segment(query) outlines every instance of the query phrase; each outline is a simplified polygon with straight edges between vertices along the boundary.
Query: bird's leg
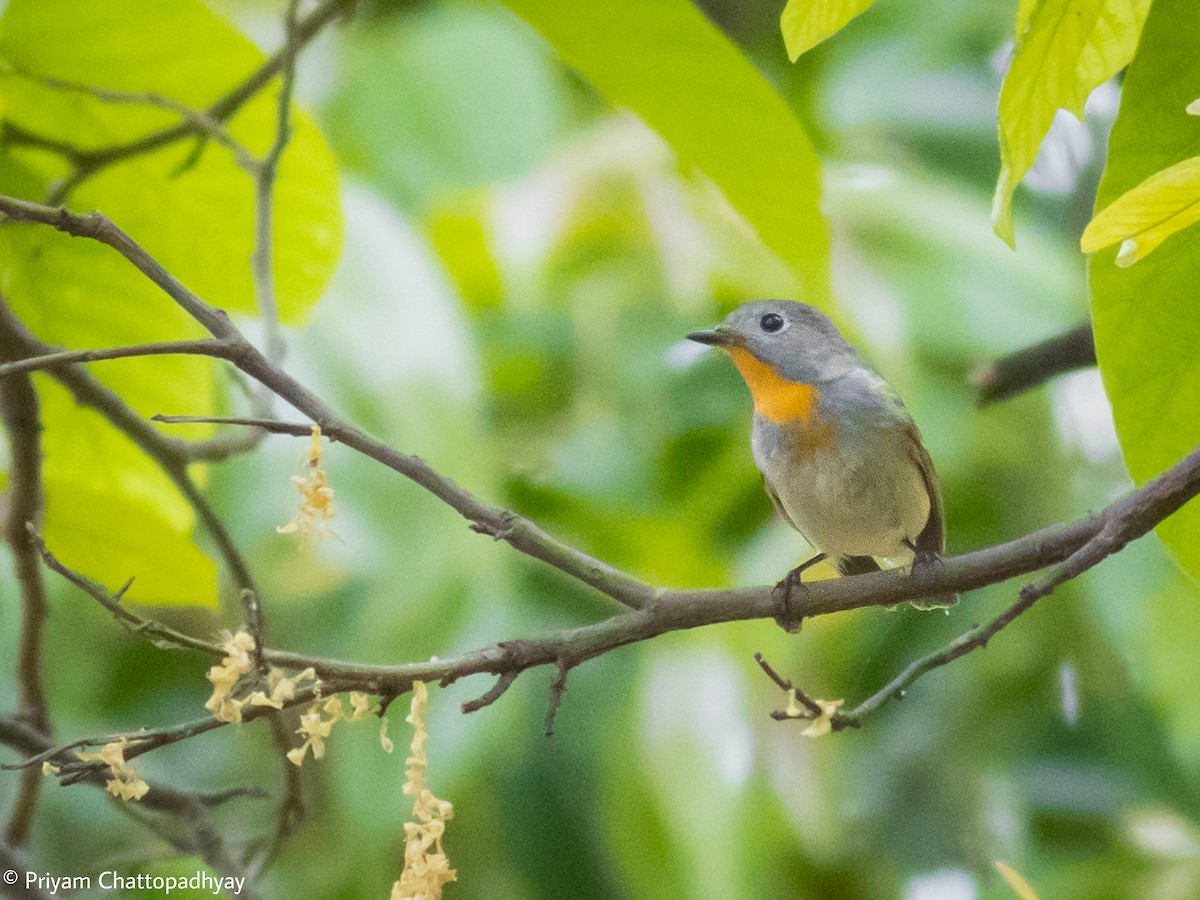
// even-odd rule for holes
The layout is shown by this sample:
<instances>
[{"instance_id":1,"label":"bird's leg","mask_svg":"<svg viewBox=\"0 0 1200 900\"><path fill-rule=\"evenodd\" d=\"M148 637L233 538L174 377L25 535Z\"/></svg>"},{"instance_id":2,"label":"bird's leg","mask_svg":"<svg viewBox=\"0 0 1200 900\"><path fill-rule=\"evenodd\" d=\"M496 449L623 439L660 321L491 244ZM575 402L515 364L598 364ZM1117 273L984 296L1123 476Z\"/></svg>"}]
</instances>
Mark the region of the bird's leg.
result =
<instances>
[{"instance_id":1,"label":"bird's leg","mask_svg":"<svg viewBox=\"0 0 1200 900\"><path fill-rule=\"evenodd\" d=\"M914 559L911 566L911 571L926 570L942 566L942 556L938 551L927 548L920 548L909 539L905 538L902 543L914 552Z\"/></svg>"},{"instance_id":2,"label":"bird's leg","mask_svg":"<svg viewBox=\"0 0 1200 900\"><path fill-rule=\"evenodd\" d=\"M935 570L939 570L944 566L942 556L937 550L926 548L919 548L907 539L903 543L914 552L914 558L910 568L910 576ZM916 599L909 602L913 608L920 610L927 610L938 609L947 610L958 603L958 595L951 593L923 599Z\"/></svg>"},{"instance_id":3,"label":"bird's leg","mask_svg":"<svg viewBox=\"0 0 1200 900\"><path fill-rule=\"evenodd\" d=\"M782 594L780 612L776 615L775 620L784 630L793 633L797 632L801 629L802 615L793 610L792 605L795 591L803 589L802 574L808 569L826 559L826 553L819 553L802 563L790 571L774 588L774 592Z\"/></svg>"}]
</instances>

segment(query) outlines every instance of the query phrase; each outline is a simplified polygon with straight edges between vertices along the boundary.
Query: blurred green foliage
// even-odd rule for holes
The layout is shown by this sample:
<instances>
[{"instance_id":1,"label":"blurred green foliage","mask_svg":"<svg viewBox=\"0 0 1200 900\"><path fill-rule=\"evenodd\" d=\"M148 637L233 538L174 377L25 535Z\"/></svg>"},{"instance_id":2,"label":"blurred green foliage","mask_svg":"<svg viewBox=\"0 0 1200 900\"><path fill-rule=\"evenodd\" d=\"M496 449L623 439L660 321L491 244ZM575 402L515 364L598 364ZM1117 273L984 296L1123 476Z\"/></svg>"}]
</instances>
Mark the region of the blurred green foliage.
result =
<instances>
[{"instance_id":1,"label":"blurred green foliage","mask_svg":"<svg viewBox=\"0 0 1200 900\"><path fill-rule=\"evenodd\" d=\"M861 730L810 741L767 715L785 701L752 661L756 650L818 697L860 699L909 662L1013 601L1016 583L975 592L947 615L873 609L811 621L794 637L763 621L671 635L606 655L572 672L553 739L542 737L550 673L525 674L497 704L466 717L456 707L489 687L476 679L432 694L430 787L456 805L445 843L460 876L447 898L1010 898L993 860L1009 862L1047 898L1190 898L1200 893L1200 714L1196 594L1150 537L1060 591L981 651L927 677ZM587 551L659 584L716 586L773 582L806 553L799 538L773 516L749 455L749 399L732 366L681 341L748 297L791 294L796 278L717 191L628 110L613 109L507 8L491 3L401 2L335 33L300 78L342 169L346 248L326 295L290 339L289 369L354 420L485 497L509 505ZM951 553L983 546L1095 509L1129 486L1097 377L1081 374L996 408L975 409L968 376L981 361L1055 332L1087 315L1085 272L1075 241L1089 213L1109 118L1049 140L1082 142L1089 154L1043 192L1017 192L1018 253L991 236L988 214L996 170L994 56L1011 36L1015 4L880 3L789 69L778 29L778 3L705 0L703 8L796 109L823 153L835 303L827 307L908 401L944 481ZM480 536L428 495L335 444L325 459L340 505L336 541L302 547L274 530L292 517L302 444L274 437L258 452L212 469L209 489L263 582L272 645L377 663L421 659L602 618L612 607L590 591ZM404 699L391 712L396 756L382 754L371 722L335 728L325 760L302 767L309 817L266 877L265 896L381 898L402 866ZM120 633L93 602L56 584L47 660L58 733L63 740L201 714L206 660L161 651ZM49 872L171 855L161 840L117 814L94 790L48 787L32 853ZM182 787L278 786L280 764L259 725L221 731L141 759L142 772ZM223 835L235 844L271 827L270 804L242 800L222 812ZM3 566L2 647L13 646L15 617L10 569ZM172 613L200 633L219 624L205 613ZM236 598L225 597L224 624L240 620ZM227 4L252 23L263 6Z\"/></svg>"}]
</instances>

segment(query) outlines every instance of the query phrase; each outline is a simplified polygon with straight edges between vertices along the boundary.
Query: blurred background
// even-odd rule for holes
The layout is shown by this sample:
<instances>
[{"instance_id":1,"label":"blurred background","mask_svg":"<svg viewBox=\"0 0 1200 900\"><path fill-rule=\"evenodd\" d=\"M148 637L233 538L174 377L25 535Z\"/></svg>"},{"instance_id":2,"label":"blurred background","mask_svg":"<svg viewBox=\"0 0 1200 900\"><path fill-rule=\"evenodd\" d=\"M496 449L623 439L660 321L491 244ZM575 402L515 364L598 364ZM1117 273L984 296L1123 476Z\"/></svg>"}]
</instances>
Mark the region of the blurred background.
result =
<instances>
[{"instance_id":1,"label":"blurred background","mask_svg":"<svg viewBox=\"0 0 1200 900\"><path fill-rule=\"evenodd\" d=\"M524 674L498 704L467 717L457 707L491 685L475 679L432 693L429 786L456 807L444 841L459 878L447 898L887 898L961 900L1013 897L992 863L1010 863L1046 898L1200 897L1200 663L1197 595L1151 536L1063 588L981 651L930 675L859 730L812 740L768 715L785 701L752 660L756 650L815 696L860 701L906 664L1015 600L1018 581L973 593L948 614L874 609L811 620L793 637L766 620L675 634L609 654L572 672L553 738L542 736L551 672ZM610 108L514 15L491 3L373 2L353 25L326 33L301 59L299 101L315 112L342 165L346 242L336 279L304 328L289 333L288 369L366 429L588 552L659 585L721 587L775 582L810 551L773 513L749 454L749 396L729 362L681 339L747 299L789 293L793 278L703 177L678 165L669 148L631 112ZM1017 4L884 1L792 67L778 33L779 0L705 0L701 4L791 104L822 153L836 304L828 310L908 402L943 482L951 554L982 547L1094 510L1129 488L1098 375L1086 371L996 407L977 409L969 376L983 362L1061 331L1087 317L1086 279L1077 236L1088 219L1119 88L1106 84L1091 98L1087 125L1062 115L1017 200L1018 252L992 236L988 214L998 166L994 111ZM382 663L427 659L609 616L613 603L467 528L458 516L421 490L337 445L325 457L339 507L335 539L303 546L274 530L293 516L304 442L272 437L258 453L212 469L211 491L265 585L271 644L296 651ZM403 866L403 698L391 715L398 754L386 757L370 724L335 728L325 760L302 767L309 816L265 880L264 896L382 898ZM94 603L56 584L48 648L59 734L68 738L192 718L203 709L206 661L126 638ZM153 833L131 826L97 791L48 787L35 854L54 872L78 860L141 860L165 852ZM261 726L224 730L144 757L142 773L181 786L279 785L279 763ZM266 47L279 43L277 3L223 0L214 5ZM271 826L273 807L249 801L224 813L227 836L248 839ZM241 619L234 597L221 620Z\"/></svg>"}]
</instances>

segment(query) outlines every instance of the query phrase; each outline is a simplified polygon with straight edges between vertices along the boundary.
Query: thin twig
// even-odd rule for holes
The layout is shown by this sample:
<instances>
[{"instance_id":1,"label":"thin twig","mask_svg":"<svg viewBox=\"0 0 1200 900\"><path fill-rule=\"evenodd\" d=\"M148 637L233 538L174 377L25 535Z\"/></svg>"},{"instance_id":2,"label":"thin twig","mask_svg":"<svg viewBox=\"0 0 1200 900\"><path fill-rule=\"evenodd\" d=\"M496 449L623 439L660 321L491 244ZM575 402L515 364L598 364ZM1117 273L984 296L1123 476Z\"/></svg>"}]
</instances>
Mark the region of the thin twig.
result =
<instances>
[{"instance_id":1,"label":"thin twig","mask_svg":"<svg viewBox=\"0 0 1200 900\"><path fill-rule=\"evenodd\" d=\"M285 41L282 50L282 77L276 105L276 133L272 145L260 162L254 175L255 187L255 230L251 266L259 310L266 336L265 356L277 366L284 359L285 347L279 328L279 318L273 270L273 198L279 163L291 137L290 111L294 86L296 57L302 46L298 40L297 23L298 0L289 0L284 20ZM270 414L273 394L265 390L265 404L257 411L265 416Z\"/></svg>"},{"instance_id":2,"label":"thin twig","mask_svg":"<svg viewBox=\"0 0 1200 900\"><path fill-rule=\"evenodd\" d=\"M139 803L141 807L173 817L200 838L195 842L196 852L218 872L235 875L242 867L234 862L214 829L207 822L207 811L232 800L242 798L261 798L262 792L256 789L241 787L212 792L185 792L151 779L145 779L150 789ZM25 723L13 717L0 717L0 742L37 761L27 770L36 772L40 778L45 778L41 771L41 762L49 762L61 768L81 764L72 751L87 742L79 742L55 748L47 737ZM107 767L99 766L80 774L76 781L104 790L107 778Z\"/></svg>"},{"instance_id":3,"label":"thin twig","mask_svg":"<svg viewBox=\"0 0 1200 900\"><path fill-rule=\"evenodd\" d=\"M794 692L795 699L806 708L813 718L823 715L823 711L819 704L805 692L793 684L790 680L783 678L765 659L761 653L756 653L754 657L762 670L777 686L790 695Z\"/></svg>"},{"instance_id":4,"label":"thin twig","mask_svg":"<svg viewBox=\"0 0 1200 900\"><path fill-rule=\"evenodd\" d=\"M185 287L118 226L99 213L78 216L66 210L0 196L0 209L15 219L50 225L72 235L96 240L117 250L216 338L239 347L235 365L312 419L327 434L419 484L469 520L477 531L505 541L522 552L546 562L632 608L640 608L654 599L658 592L642 582L548 535L530 520L480 500L417 457L403 454L343 420L332 408L264 356L239 331L224 311L209 305Z\"/></svg>"},{"instance_id":5,"label":"thin twig","mask_svg":"<svg viewBox=\"0 0 1200 900\"><path fill-rule=\"evenodd\" d=\"M544 733L546 737L552 737L554 733L554 726L557 714L562 702L567 685L567 679L573 663L564 657L556 661L556 674L550 685L549 700L545 718Z\"/></svg>"},{"instance_id":6,"label":"thin twig","mask_svg":"<svg viewBox=\"0 0 1200 900\"><path fill-rule=\"evenodd\" d=\"M116 90L53 77L32 74L16 69L12 73L56 90L87 95L108 104L149 106L176 114L199 133L231 152L242 168L253 169L258 163L245 146L232 137L221 121L213 117L208 111L195 108L159 93ZM57 152L72 162L85 162L95 156L95 151L87 151L70 144L40 139L26 131L18 129L16 133L9 136L17 143L34 144Z\"/></svg>"},{"instance_id":7,"label":"thin twig","mask_svg":"<svg viewBox=\"0 0 1200 900\"><path fill-rule=\"evenodd\" d=\"M48 352L0 364L0 378L23 373L52 370L74 364L148 356L179 355L199 355L229 360L236 350L229 343L209 338L202 339L156 342L120 347L77 350L56 350L44 344ZM22 349L27 351L28 345L23 342Z\"/></svg>"},{"instance_id":8,"label":"thin twig","mask_svg":"<svg viewBox=\"0 0 1200 900\"><path fill-rule=\"evenodd\" d=\"M1010 398L1067 372L1096 365L1096 351L1091 323L1085 321L1068 331L1002 357L974 374L972 378L979 391L977 401L982 406Z\"/></svg>"},{"instance_id":9,"label":"thin twig","mask_svg":"<svg viewBox=\"0 0 1200 900\"><path fill-rule=\"evenodd\" d=\"M157 150L195 135L208 136L206 127L192 118L174 125L154 131L130 141L106 147L87 149L33 135L6 122L0 124L0 141L16 139L60 152L74 163L74 171L48 199L51 204L62 203L75 188L110 165ZM285 46L270 56L242 81L204 110L203 115L212 122L224 123L268 85L300 48L304 47L329 24L355 7L357 0L324 0L309 13L296 21L294 32L294 46Z\"/></svg>"},{"instance_id":10,"label":"thin twig","mask_svg":"<svg viewBox=\"0 0 1200 900\"><path fill-rule=\"evenodd\" d=\"M259 858L256 874L269 867L278 857L287 839L302 822L306 814L301 777L301 770L288 759L287 754L291 749L292 734L285 722L284 715L281 711L269 719L273 747L278 755L284 786L276 811L276 822L274 831Z\"/></svg>"},{"instance_id":11,"label":"thin twig","mask_svg":"<svg viewBox=\"0 0 1200 900\"><path fill-rule=\"evenodd\" d=\"M195 483L188 469L191 458L187 444L164 434L134 411L120 396L97 380L78 365L52 367L50 374L67 388L78 402L98 411L155 461L193 507L198 519L211 537L239 589L258 592L257 586L248 564L224 523ZM0 328L8 332L24 357L44 357L54 351L31 334L0 297ZM241 344L227 342L233 359L243 352Z\"/></svg>"},{"instance_id":12,"label":"thin twig","mask_svg":"<svg viewBox=\"0 0 1200 900\"><path fill-rule=\"evenodd\" d=\"M269 433L311 438L313 427L311 423L292 423L260 418L244 417L164 415L157 414L151 417L151 421L167 424L217 424L260 428Z\"/></svg>"},{"instance_id":13,"label":"thin twig","mask_svg":"<svg viewBox=\"0 0 1200 900\"><path fill-rule=\"evenodd\" d=\"M481 696L473 700L465 701L461 704L461 711L465 714L475 712L496 702L508 689L515 681L519 674L516 670L502 673L493 686Z\"/></svg>"}]
</instances>

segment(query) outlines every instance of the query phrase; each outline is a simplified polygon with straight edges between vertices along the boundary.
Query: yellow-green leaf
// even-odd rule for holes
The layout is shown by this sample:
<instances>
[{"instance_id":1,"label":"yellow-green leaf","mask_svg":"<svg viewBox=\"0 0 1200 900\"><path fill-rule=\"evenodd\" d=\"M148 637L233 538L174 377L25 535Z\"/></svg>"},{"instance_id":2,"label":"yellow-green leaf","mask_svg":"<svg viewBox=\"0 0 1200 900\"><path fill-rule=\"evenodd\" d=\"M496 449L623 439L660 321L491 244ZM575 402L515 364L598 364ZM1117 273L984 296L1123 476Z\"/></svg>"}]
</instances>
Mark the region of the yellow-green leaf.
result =
<instances>
[{"instance_id":1,"label":"yellow-green leaf","mask_svg":"<svg viewBox=\"0 0 1200 900\"><path fill-rule=\"evenodd\" d=\"M1133 55L1151 0L1036 0L1035 4L1022 3L1018 11L1016 46L1000 92L998 116L1001 168L993 203L992 217L995 233L1014 247L1011 205L1014 190L1034 162L1042 141L1060 108L1082 117L1083 106L1090 92L1126 65Z\"/></svg>"},{"instance_id":2,"label":"yellow-green leaf","mask_svg":"<svg viewBox=\"0 0 1200 900\"><path fill-rule=\"evenodd\" d=\"M1034 10L1041 0L1020 0L1015 22L1014 35L1014 40L1019 42L1028 27Z\"/></svg>"},{"instance_id":3,"label":"yellow-green leaf","mask_svg":"<svg viewBox=\"0 0 1200 900\"><path fill-rule=\"evenodd\" d=\"M780 23L789 58L793 63L802 54L839 31L851 20L872 5L873 0L789 0L781 16Z\"/></svg>"},{"instance_id":4,"label":"yellow-green leaf","mask_svg":"<svg viewBox=\"0 0 1200 900\"><path fill-rule=\"evenodd\" d=\"M1172 234L1200 221L1200 157L1193 157L1154 174L1121 196L1094 216L1081 237L1081 249L1086 253L1092 253L1119 241L1123 243L1116 260L1117 265L1128 266L1147 256Z\"/></svg>"},{"instance_id":5,"label":"yellow-green leaf","mask_svg":"<svg viewBox=\"0 0 1200 900\"><path fill-rule=\"evenodd\" d=\"M1180 460L1200 442L1200 353L1200 321L1194 301L1196 273L1200 268L1200 227L1179 231L1166 246L1133 267L1113 266L1114 246L1097 251L1089 260L1092 315L1099 367L1111 406L1125 462L1136 483L1144 483ZM1137 54L1123 80L1120 110L1110 135L1106 168L1097 191L1096 209L1101 211L1148 179L1197 152L1197 122L1182 113L1200 85L1200 16L1196 15L1195 0L1154 0ZM1200 577L1200 504L1192 501L1155 529L1173 557L1194 578Z\"/></svg>"},{"instance_id":6,"label":"yellow-green leaf","mask_svg":"<svg viewBox=\"0 0 1200 900\"><path fill-rule=\"evenodd\" d=\"M97 413L78 406L66 391L46 376L38 376L37 385L45 427L43 437L46 501L44 531L46 543L65 564L114 590L131 578L135 579L125 597L134 601L157 604L185 604L213 606L216 598L217 575L214 563L190 539L195 517L191 507L159 467Z\"/></svg>"},{"instance_id":7,"label":"yellow-green leaf","mask_svg":"<svg viewBox=\"0 0 1200 900\"><path fill-rule=\"evenodd\" d=\"M0 17L0 83L7 121L44 138L95 151L128 143L180 120L178 114L151 103L111 103L86 88L154 94L203 110L259 67L266 57L241 33L197 0L9 0ZM215 604L216 567L193 543L193 510L155 464L95 413L80 408L48 379L37 379L45 429L46 540L68 564L112 587L135 575L131 598L154 603ZM187 286L218 306L244 313L256 309L249 264L254 234L254 185L229 152L211 141L194 160L195 141L183 141L109 165L76 187L67 206L105 212ZM8 223L0 227L0 289L13 310L42 341L73 348L100 347L201 336L202 330L180 308L110 248L35 225ZM340 251L341 223L333 155L310 117L295 108L292 139L280 163L275 193L273 258L279 312L286 321L299 322L322 292ZM214 412L214 362L201 357L148 357L97 364L93 373L140 414ZM66 159L13 141L0 148L0 192L41 201L54 183L70 173ZM228 120L228 132L255 154L268 150L275 136L276 85L269 85ZM68 90L53 79L83 87Z\"/></svg>"},{"instance_id":8,"label":"yellow-green leaf","mask_svg":"<svg viewBox=\"0 0 1200 900\"><path fill-rule=\"evenodd\" d=\"M629 3L565 3L560 0L506 0L506 5L532 25L552 44L564 61L589 81L610 103L632 109L672 147L684 167L694 167L710 178L754 229L763 243L790 266L798 278L798 295L820 305L829 299L829 228L820 208L819 163L808 136L785 102L732 42L688 0L641 0Z\"/></svg>"}]
</instances>

